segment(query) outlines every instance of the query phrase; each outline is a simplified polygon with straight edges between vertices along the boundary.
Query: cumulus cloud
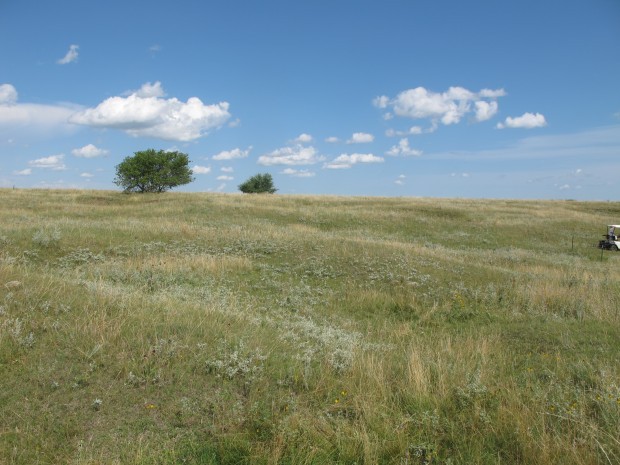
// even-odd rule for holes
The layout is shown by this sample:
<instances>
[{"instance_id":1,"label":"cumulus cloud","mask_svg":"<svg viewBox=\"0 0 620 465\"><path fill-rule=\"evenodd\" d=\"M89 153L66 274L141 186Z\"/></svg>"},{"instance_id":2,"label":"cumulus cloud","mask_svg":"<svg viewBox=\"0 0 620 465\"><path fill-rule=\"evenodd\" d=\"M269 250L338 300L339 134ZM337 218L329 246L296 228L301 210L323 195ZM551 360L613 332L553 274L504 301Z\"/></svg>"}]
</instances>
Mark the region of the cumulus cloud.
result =
<instances>
[{"instance_id":1,"label":"cumulus cloud","mask_svg":"<svg viewBox=\"0 0 620 465\"><path fill-rule=\"evenodd\" d=\"M0 105L11 105L17 102L18 94L14 86L10 84L0 84Z\"/></svg>"},{"instance_id":2,"label":"cumulus cloud","mask_svg":"<svg viewBox=\"0 0 620 465\"><path fill-rule=\"evenodd\" d=\"M393 156L418 156L422 155L422 151L416 149L410 148L409 141L406 137L400 140L398 145L392 146L390 150L386 152L386 155Z\"/></svg>"},{"instance_id":3,"label":"cumulus cloud","mask_svg":"<svg viewBox=\"0 0 620 465\"><path fill-rule=\"evenodd\" d=\"M192 167L192 172L195 174L207 174L211 172L211 167L207 167L198 165L196 165Z\"/></svg>"},{"instance_id":4,"label":"cumulus cloud","mask_svg":"<svg viewBox=\"0 0 620 465\"><path fill-rule=\"evenodd\" d=\"M296 143L309 143L313 140L312 136L306 133L302 133L293 141Z\"/></svg>"},{"instance_id":5,"label":"cumulus cloud","mask_svg":"<svg viewBox=\"0 0 620 465\"><path fill-rule=\"evenodd\" d=\"M361 163L379 163L384 162L384 158L376 156L372 154L361 154L355 153L353 154L342 154L332 161L324 165L325 168L332 169L347 169L352 167L353 165Z\"/></svg>"},{"instance_id":6,"label":"cumulus cloud","mask_svg":"<svg viewBox=\"0 0 620 465\"><path fill-rule=\"evenodd\" d=\"M399 177L393 182L398 185L403 185L405 184L405 180L406 176L401 174L401 175L397 176Z\"/></svg>"},{"instance_id":7,"label":"cumulus cloud","mask_svg":"<svg viewBox=\"0 0 620 465\"><path fill-rule=\"evenodd\" d=\"M216 178L216 179L222 181L230 181L234 179L234 177L229 176L225 175L221 175Z\"/></svg>"},{"instance_id":8,"label":"cumulus cloud","mask_svg":"<svg viewBox=\"0 0 620 465\"><path fill-rule=\"evenodd\" d=\"M230 173L234 172L234 169L231 167L223 167L222 166L221 171L226 173Z\"/></svg>"},{"instance_id":9,"label":"cumulus cloud","mask_svg":"<svg viewBox=\"0 0 620 465\"><path fill-rule=\"evenodd\" d=\"M64 157L64 154L58 154L47 157L45 157L29 161L28 165L35 168L40 168L54 170L54 171L65 170L66 166L63 161Z\"/></svg>"},{"instance_id":10,"label":"cumulus cloud","mask_svg":"<svg viewBox=\"0 0 620 465\"><path fill-rule=\"evenodd\" d=\"M252 145L245 150L238 148L226 151L222 151L212 157L214 161L215 160L229 160L236 159L247 158L252 148Z\"/></svg>"},{"instance_id":11,"label":"cumulus cloud","mask_svg":"<svg viewBox=\"0 0 620 465\"><path fill-rule=\"evenodd\" d=\"M62 65L77 61L78 56L78 52L79 46L77 45L70 45L70 47L65 56L57 61L57 63Z\"/></svg>"},{"instance_id":12,"label":"cumulus cloud","mask_svg":"<svg viewBox=\"0 0 620 465\"><path fill-rule=\"evenodd\" d=\"M156 81L155 83L148 82L142 85L141 88L136 91L130 92L129 91L128 95L136 94L135 95L141 98L158 97L163 97L166 95L164 91L160 81Z\"/></svg>"},{"instance_id":13,"label":"cumulus cloud","mask_svg":"<svg viewBox=\"0 0 620 465\"><path fill-rule=\"evenodd\" d=\"M13 172L14 175L23 176L27 176L32 174L32 169L30 168L29 168L22 170Z\"/></svg>"},{"instance_id":14,"label":"cumulus cloud","mask_svg":"<svg viewBox=\"0 0 620 465\"><path fill-rule=\"evenodd\" d=\"M524 128L528 129L547 126L546 120L543 114L537 113L534 114L527 112L522 115L518 117L513 118L511 117L507 117L504 123L498 123L496 127L499 129L510 128Z\"/></svg>"},{"instance_id":15,"label":"cumulus cloud","mask_svg":"<svg viewBox=\"0 0 620 465\"><path fill-rule=\"evenodd\" d=\"M97 157L102 156L108 153L108 151L103 149L98 148L92 144L87 145L77 149L73 149L71 152L74 156L84 158L93 158Z\"/></svg>"},{"instance_id":16,"label":"cumulus cloud","mask_svg":"<svg viewBox=\"0 0 620 465\"><path fill-rule=\"evenodd\" d=\"M362 143L369 143L373 141L374 140L374 136L372 134L360 132L357 132L352 134L351 139L347 140L347 144Z\"/></svg>"},{"instance_id":17,"label":"cumulus cloud","mask_svg":"<svg viewBox=\"0 0 620 465\"><path fill-rule=\"evenodd\" d=\"M484 121L489 119L493 117L497 113L498 109L498 105L496 101L486 102L488 101L475 101L475 117L476 121Z\"/></svg>"},{"instance_id":18,"label":"cumulus cloud","mask_svg":"<svg viewBox=\"0 0 620 465\"><path fill-rule=\"evenodd\" d=\"M386 96L380 96L373 99L373 105L377 107L378 108L383 109L387 108L390 102L390 99Z\"/></svg>"},{"instance_id":19,"label":"cumulus cloud","mask_svg":"<svg viewBox=\"0 0 620 465\"><path fill-rule=\"evenodd\" d=\"M497 111L497 103L495 99L505 95L505 91L501 89L494 90L484 89L476 93L462 87L455 86L442 93L432 92L423 87L405 90L392 99L386 96L381 96L374 99L372 104L381 109L391 109L393 114L397 116L418 119L429 119L435 123L440 122L445 125L458 124L464 116L475 110L475 117L477 121L483 121L493 116Z\"/></svg>"},{"instance_id":20,"label":"cumulus cloud","mask_svg":"<svg viewBox=\"0 0 620 465\"><path fill-rule=\"evenodd\" d=\"M336 143L340 142L340 140L339 138L334 136L330 136L325 139L325 142L332 143Z\"/></svg>"},{"instance_id":21,"label":"cumulus cloud","mask_svg":"<svg viewBox=\"0 0 620 465\"><path fill-rule=\"evenodd\" d=\"M403 116L413 118L427 118L440 119L442 123L447 125L451 124L458 123L462 117L469 109L470 94L452 90L452 87L447 93L436 93L429 91L422 87L418 87L400 93L393 102L394 113L399 116Z\"/></svg>"},{"instance_id":22,"label":"cumulus cloud","mask_svg":"<svg viewBox=\"0 0 620 465\"><path fill-rule=\"evenodd\" d=\"M166 140L185 141L191 141L207 135L211 130L221 127L231 116L228 110L230 105L226 102L209 105L205 105L198 97L190 97L185 103L175 98L166 99L162 98L165 94L160 82L154 84L146 83L138 90L125 97L116 96L108 98L95 107L78 112L71 116L69 121L73 123L95 127L119 129L133 136L153 137Z\"/></svg>"},{"instance_id":23,"label":"cumulus cloud","mask_svg":"<svg viewBox=\"0 0 620 465\"><path fill-rule=\"evenodd\" d=\"M313 177L317 174L315 172L307 170L299 170L291 168L286 168L280 173L287 175L295 177Z\"/></svg>"},{"instance_id":24,"label":"cumulus cloud","mask_svg":"<svg viewBox=\"0 0 620 465\"><path fill-rule=\"evenodd\" d=\"M90 173L86 172L84 172L80 174L80 177L89 178L90 178L94 177L94 175Z\"/></svg>"},{"instance_id":25,"label":"cumulus cloud","mask_svg":"<svg viewBox=\"0 0 620 465\"><path fill-rule=\"evenodd\" d=\"M258 160L259 164L267 166L282 164L283 165L309 165L317 163L324 160L324 157L320 156L314 147L305 147L299 144L296 145L284 147L267 154L260 156Z\"/></svg>"}]
</instances>

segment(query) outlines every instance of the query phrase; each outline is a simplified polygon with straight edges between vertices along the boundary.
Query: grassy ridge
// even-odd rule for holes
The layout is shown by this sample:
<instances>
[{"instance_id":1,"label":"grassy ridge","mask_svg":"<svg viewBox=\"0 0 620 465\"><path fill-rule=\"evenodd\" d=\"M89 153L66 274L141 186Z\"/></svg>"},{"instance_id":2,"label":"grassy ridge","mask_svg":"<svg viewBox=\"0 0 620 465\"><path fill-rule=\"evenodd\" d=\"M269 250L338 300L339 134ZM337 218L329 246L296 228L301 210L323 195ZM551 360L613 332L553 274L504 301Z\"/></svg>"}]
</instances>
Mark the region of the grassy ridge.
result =
<instances>
[{"instance_id":1,"label":"grassy ridge","mask_svg":"<svg viewBox=\"0 0 620 465\"><path fill-rule=\"evenodd\" d=\"M620 462L620 255L594 248L606 224L620 220L620 203L217 195L205 194L125 195L113 192L20 190L0 190L0 464L171 464L278 463L301 464L457 464L488 463L587 464Z\"/></svg>"}]
</instances>

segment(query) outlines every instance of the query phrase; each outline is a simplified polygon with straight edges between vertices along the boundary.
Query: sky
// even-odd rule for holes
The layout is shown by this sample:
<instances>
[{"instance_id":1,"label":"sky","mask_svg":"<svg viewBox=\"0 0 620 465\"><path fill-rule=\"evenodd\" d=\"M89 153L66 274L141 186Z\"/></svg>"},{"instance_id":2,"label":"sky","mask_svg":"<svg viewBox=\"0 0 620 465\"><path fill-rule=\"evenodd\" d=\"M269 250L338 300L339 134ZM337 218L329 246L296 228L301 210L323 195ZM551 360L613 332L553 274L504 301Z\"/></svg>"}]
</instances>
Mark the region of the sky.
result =
<instances>
[{"instance_id":1,"label":"sky","mask_svg":"<svg viewBox=\"0 0 620 465\"><path fill-rule=\"evenodd\" d=\"M145 149L180 151L189 155L195 180L177 191L238 193L238 185L256 173L271 173L279 194L536 199L620 200L620 2L616 0L474 0L259 0L164 1L0 0L0 187L41 188L120 189L114 182L116 167L126 157Z\"/></svg>"}]
</instances>

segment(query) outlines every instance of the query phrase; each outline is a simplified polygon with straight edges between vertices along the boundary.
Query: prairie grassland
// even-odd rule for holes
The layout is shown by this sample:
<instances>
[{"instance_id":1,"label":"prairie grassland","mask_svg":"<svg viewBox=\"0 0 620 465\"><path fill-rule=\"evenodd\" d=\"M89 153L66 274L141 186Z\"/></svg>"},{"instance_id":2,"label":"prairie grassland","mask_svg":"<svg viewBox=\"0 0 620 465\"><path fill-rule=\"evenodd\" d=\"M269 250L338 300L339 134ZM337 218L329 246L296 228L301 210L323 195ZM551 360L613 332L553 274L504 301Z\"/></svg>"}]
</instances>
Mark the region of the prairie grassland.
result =
<instances>
[{"instance_id":1,"label":"prairie grassland","mask_svg":"<svg viewBox=\"0 0 620 465\"><path fill-rule=\"evenodd\" d=\"M620 203L232 195L174 193L130 196L114 192L23 190L0 190L0 463L13 464L513 464L620 464L620 253L601 252L594 247L607 224L620 222Z\"/></svg>"}]
</instances>

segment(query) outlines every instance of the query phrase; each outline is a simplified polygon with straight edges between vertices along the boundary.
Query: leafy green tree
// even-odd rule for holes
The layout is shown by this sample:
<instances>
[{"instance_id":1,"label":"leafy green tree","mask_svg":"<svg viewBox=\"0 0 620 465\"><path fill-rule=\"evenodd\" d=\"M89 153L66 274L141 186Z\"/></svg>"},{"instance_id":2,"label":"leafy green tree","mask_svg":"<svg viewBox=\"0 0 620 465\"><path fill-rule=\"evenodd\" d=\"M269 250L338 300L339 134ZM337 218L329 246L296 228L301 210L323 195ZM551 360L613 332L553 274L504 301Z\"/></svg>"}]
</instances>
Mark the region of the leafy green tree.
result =
<instances>
[{"instance_id":1,"label":"leafy green tree","mask_svg":"<svg viewBox=\"0 0 620 465\"><path fill-rule=\"evenodd\" d=\"M277 190L274 185L273 180L271 174L266 173L264 174L257 174L253 176L238 186L239 190L244 193L267 193L274 194Z\"/></svg>"},{"instance_id":2,"label":"leafy green tree","mask_svg":"<svg viewBox=\"0 0 620 465\"><path fill-rule=\"evenodd\" d=\"M135 152L133 156L126 157L116 168L115 184L124 188L125 192L164 192L176 186L187 184L193 181L192 171L189 167L190 162L187 154L175 151L171 152L160 150L149 149L143 151Z\"/></svg>"}]
</instances>

